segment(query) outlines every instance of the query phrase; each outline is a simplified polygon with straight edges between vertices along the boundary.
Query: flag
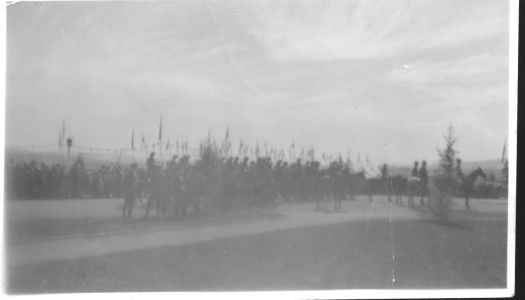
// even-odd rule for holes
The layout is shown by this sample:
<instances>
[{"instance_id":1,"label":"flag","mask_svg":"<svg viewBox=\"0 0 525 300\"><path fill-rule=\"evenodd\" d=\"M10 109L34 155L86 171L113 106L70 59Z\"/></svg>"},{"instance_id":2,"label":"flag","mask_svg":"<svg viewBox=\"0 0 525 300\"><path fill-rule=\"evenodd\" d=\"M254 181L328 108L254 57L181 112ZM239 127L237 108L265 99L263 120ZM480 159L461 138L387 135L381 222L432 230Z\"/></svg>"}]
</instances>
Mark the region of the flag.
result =
<instances>
[{"instance_id":1,"label":"flag","mask_svg":"<svg viewBox=\"0 0 525 300\"><path fill-rule=\"evenodd\" d=\"M502 154L501 162L504 163L506 159L506 139L504 142Z\"/></svg>"},{"instance_id":2,"label":"flag","mask_svg":"<svg viewBox=\"0 0 525 300\"><path fill-rule=\"evenodd\" d=\"M160 143L162 140L162 133L163 121L163 117L161 113L159 128L159 132L158 139Z\"/></svg>"},{"instance_id":3,"label":"flag","mask_svg":"<svg viewBox=\"0 0 525 300\"><path fill-rule=\"evenodd\" d=\"M291 160L295 159L295 143L293 143L290 145L289 152L289 159Z\"/></svg>"},{"instance_id":4,"label":"flag","mask_svg":"<svg viewBox=\"0 0 525 300\"><path fill-rule=\"evenodd\" d=\"M286 158L286 154L284 150L285 149L281 149L280 154L279 152L279 157L280 159L284 159Z\"/></svg>"},{"instance_id":5,"label":"flag","mask_svg":"<svg viewBox=\"0 0 525 300\"><path fill-rule=\"evenodd\" d=\"M65 120L63 120L62 127L59 134L59 148L63 148L65 136Z\"/></svg>"},{"instance_id":6,"label":"flag","mask_svg":"<svg viewBox=\"0 0 525 300\"><path fill-rule=\"evenodd\" d=\"M239 146L238 155L241 156L242 154L243 145L243 141L241 139Z\"/></svg>"},{"instance_id":7,"label":"flag","mask_svg":"<svg viewBox=\"0 0 525 300\"><path fill-rule=\"evenodd\" d=\"M307 155L313 162L314 158L314 149L312 148L309 150L308 151Z\"/></svg>"},{"instance_id":8,"label":"flag","mask_svg":"<svg viewBox=\"0 0 525 300\"><path fill-rule=\"evenodd\" d=\"M259 147L258 143L256 143L255 154L255 155L258 159L259 155Z\"/></svg>"}]
</instances>

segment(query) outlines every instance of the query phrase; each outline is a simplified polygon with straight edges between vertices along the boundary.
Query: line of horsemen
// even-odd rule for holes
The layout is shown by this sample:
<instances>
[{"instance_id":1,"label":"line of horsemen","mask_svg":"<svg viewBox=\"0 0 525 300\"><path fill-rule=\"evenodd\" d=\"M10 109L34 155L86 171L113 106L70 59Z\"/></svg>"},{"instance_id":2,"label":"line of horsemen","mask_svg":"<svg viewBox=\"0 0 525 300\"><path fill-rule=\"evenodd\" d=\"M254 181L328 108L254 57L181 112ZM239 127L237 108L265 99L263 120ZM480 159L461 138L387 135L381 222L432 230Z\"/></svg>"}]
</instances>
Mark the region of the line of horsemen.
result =
<instances>
[{"instance_id":1,"label":"line of horsemen","mask_svg":"<svg viewBox=\"0 0 525 300\"><path fill-rule=\"evenodd\" d=\"M410 177L388 175L385 164L379 178L366 178L364 171L351 172L350 167L341 160L332 161L327 167L322 167L318 161L308 161L304 163L299 159L292 163L280 160L274 164L270 157L260 157L253 161L246 157L241 161L238 157L222 158L218 160L200 160L192 164L189 156L185 155L179 159L176 155L163 168L156 163L153 151L146 163L146 170L140 169L134 162L127 171L123 181L124 195L124 203L122 213L124 219L132 220L133 206L137 200L147 199L144 218L148 218L151 210L155 206L156 218L170 210L174 218L185 218L191 215L195 217L201 216L203 207L227 208L245 204L262 207L273 204L279 197L285 201L299 200L306 201L315 201L317 209L324 209L328 203L333 202L335 210L341 210L341 201L348 199L353 200L358 193L367 193L371 202L373 194L387 193L390 202L393 196L396 204L402 204L402 195L407 196L409 208L414 208L414 197L421 196L421 205L424 205L424 198L428 197L428 177L425 161L419 169L417 161Z\"/></svg>"}]
</instances>

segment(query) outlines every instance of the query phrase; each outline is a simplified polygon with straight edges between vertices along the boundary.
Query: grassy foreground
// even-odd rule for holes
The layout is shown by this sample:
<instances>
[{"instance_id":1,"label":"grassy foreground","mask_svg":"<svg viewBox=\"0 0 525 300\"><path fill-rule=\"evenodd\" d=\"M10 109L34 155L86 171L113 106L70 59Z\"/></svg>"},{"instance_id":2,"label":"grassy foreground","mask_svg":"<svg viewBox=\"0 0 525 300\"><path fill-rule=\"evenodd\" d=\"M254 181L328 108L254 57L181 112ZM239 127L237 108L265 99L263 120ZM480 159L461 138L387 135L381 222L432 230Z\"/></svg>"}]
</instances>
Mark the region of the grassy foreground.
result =
<instances>
[{"instance_id":1,"label":"grassy foreground","mask_svg":"<svg viewBox=\"0 0 525 300\"><path fill-rule=\"evenodd\" d=\"M171 246L113 254L70 261L50 262L36 265L9 267L7 293L36 293L146 291L186 291L315 289L468 288L504 288L506 283L506 261L507 223L505 217L498 220L472 220L453 223L449 226L439 225L430 221L410 220L357 222L277 231L245 237L231 238L175 247Z\"/></svg>"}]
</instances>

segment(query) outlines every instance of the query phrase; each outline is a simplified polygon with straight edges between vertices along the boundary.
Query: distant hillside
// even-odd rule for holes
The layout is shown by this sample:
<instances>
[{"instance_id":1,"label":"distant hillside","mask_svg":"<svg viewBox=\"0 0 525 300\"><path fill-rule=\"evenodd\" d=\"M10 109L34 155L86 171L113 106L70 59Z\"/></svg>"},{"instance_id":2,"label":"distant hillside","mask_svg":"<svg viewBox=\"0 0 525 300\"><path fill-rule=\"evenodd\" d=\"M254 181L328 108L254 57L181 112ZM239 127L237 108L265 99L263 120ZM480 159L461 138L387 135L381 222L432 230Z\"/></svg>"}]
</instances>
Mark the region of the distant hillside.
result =
<instances>
[{"instance_id":1,"label":"distant hillside","mask_svg":"<svg viewBox=\"0 0 525 300\"><path fill-rule=\"evenodd\" d=\"M494 170L496 169L501 170L503 166L502 161L498 159L494 159L492 160L476 161L468 162L464 162L462 163L464 171L465 170L473 170L476 168L480 167L485 171L490 170Z\"/></svg>"},{"instance_id":2,"label":"distant hillside","mask_svg":"<svg viewBox=\"0 0 525 300\"><path fill-rule=\"evenodd\" d=\"M497 181L502 179L502 175L501 171L503 167L503 165L500 159L494 159L492 160L477 161L469 162L464 162L462 163L464 172L467 173L479 167L484 171L487 176L491 176L492 173L495 177Z\"/></svg>"},{"instance_id":3,"label":"distant hillside","mask_svg":"<svg viewBox=\"0 0 525 300\"><path fill-rule=\"evenodd\" d=\"M56 150L54 151L34 151L7 147L5 151L6 164L11 159L17 162L27 162L34 161L38 163L44 163L50 165L58 163L68 163L67 155L65 151L60 152ZM82 155L85 164L87 168L95 168L103 164L118 163L129 163L133 162L144 163L147 157L144 153L134 155L126 154L119 155L118 153L97 154L83 153L73 151L71 155L71 161L74 161L78 155ZM492 172L497 180L501 180L502 174L501 175L502 164L499 159L494 159L490 160L465 162L462 163L464 172L467 173L480 166L489 177ZM411 173L412 165L393 165L388 166L390 174L409 176ZM430 164L428 169L430 173L438 166ZM379 164L376 169L379 170Z\"/></svg>"},{"instance_id":4,"label":"distant hillside","mask_svg":"<svg viewBox=\"0 0 525 300\"><path fill-rule=\"evenodd\" d=\"M480 166L487 176L490 176L490 174L494 174L496 180L501 180L502 176L501 172L503 165L499 159L493 159L491 160L462 162L462 170L467 174ZM411 175L412 166L404 165L393 165L388 167L392 174L407 176ZM430 165L428 169L430 173L437 168L437 161L434 165Z\"/></svg>"}]
</instances>

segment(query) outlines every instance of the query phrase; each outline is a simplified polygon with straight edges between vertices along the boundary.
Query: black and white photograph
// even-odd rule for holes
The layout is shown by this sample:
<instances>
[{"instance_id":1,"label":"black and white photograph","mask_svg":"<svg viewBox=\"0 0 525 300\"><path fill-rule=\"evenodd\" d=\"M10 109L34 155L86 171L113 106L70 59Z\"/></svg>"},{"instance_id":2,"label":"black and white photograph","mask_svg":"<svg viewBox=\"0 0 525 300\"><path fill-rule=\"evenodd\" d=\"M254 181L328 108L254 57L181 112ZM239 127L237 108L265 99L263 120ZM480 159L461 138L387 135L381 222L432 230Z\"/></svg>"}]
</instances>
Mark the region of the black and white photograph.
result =
<instances>
[{"instance_id":1,"label":"black and white photograph","mask_svg":"<svg viewBox=\"0 0 525 300\"><path fill-rule=\"evenodd\" d=\"M127 299L162 291L174 296L262 296L304 299L430 297L498 297L514 295L516 183L517 0L175 0L171 1L17 1L5 3L5 101L3 173L4 294L38 296L125 293Z\"/></svg>"}]
</instances>

